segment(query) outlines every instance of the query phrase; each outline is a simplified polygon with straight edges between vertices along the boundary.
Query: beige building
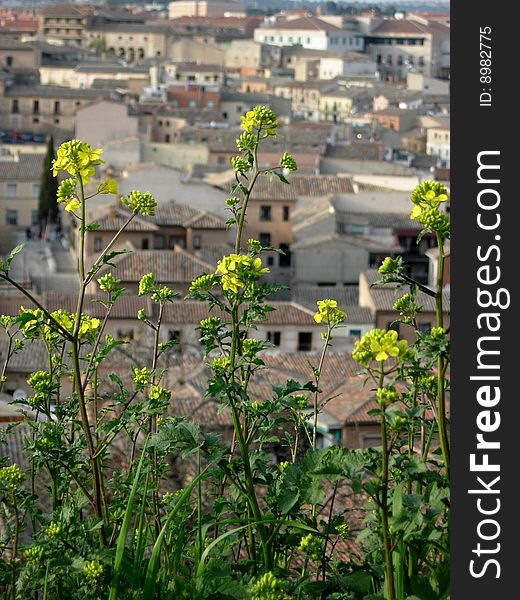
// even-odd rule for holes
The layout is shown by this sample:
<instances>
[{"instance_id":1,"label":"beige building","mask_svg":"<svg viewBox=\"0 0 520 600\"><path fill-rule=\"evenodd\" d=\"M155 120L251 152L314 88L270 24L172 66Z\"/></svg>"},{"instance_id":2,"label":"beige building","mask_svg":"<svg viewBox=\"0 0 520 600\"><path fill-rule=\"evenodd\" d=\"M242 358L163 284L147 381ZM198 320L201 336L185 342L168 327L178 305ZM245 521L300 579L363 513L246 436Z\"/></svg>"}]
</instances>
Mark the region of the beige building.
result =
<instances>
[{"instance_id":1,"label":"beige building","mask_svg":"<svg viewBox=\"0 0 520 600\"><path fill-rule=\"evenodd\" d=\"M37 69L40 63L40 53L33 48L29 43L23 43L17 40L9 38L4 38L3 35L0 39L0 68L5 68L12 72Z\"/></svg>"},{"instance_id":2,"label":"beige building","mask_svg":"<svg viewBox=\"0 0 520 600\"><path fill-rule=\"evenodd\" d=\"M44 65L39 68L40 76L40 84L45 85L57 85L80 89L91 88L102 80L117 81L131 89L132 93L140 93L149 82L149 71L148 67L134 66L129 67L117 62L105 62L99 63L91 62L68 66L56 65Z\"/></svg>"},{"instance_id":3,"label":"beige building","mask_svg":"<svg viewBox=\"0 0 520 600\"><path fill-rule=\"evenodd\" d=\"M450 69L450 27L444 24L415 16L407 19L389 19L379 20L365 39L367 51L375 61L379 72L382 79L398 80L402 81L406 80L408 72L414 72L436 78L448 78Z\"/></svg>"},{"instance_id":4,"label":"beige building","mask_svg":"<svg viewBox=\"0 0 520 600\"><path fill-rule=\"evenodd\" d=\"M40 187L40 178L42 173L44 154L35 154L22 153L9 156L0 156L0 225L12 228L25 228L38 224L38 199Z\"/></svg>"},{"instance_id":5,"label":"beige building","mask_svg":"<svg viewBox=\"0 0 520 600\"><path fill-rule=\"evenodd\" d=\"M93 101L109 96L108 92L100 90L82 90L56 86L30 85L15 85L4 89L0 79L0 127L18 130L27 130L37 132L73 132L75 128L75 120L76 112L82 107Z\"/></svg>"},{"instance_id":6,"label":"beige building","mask_svg":"<svg viewBox=\"0 0 520 600\"><path fill-rule=\"evenodd\" d=\"M177 0L170 3L168 7L169 19L173 19L186 16L189 17L218 17L230 15L235 16L245 15L245 8L244 4L235 0Z\"/></svg>"},{"instance_id":7,"label":"beige building","mask_svg":"<svg viewBox=\"0 0 520 600\"><path fill-rule=\"evenodd\" d=\"M85 105L77 110L75 134L77 138L88 142L92 147L101 148L106 148L109 144L119 140L137 139L139 135L138 115L132 114L129 107L123 103L108 99L104 99Z\"/></svg>"},{"instance_id":8,"label":"beige building","mask_svg":"<svg viewBox=\"0 0 520 600\"><path fill-rule=\"evenodd\" d=\"M372 100L369 91L357 87L335 86L321 91L319 102L319 111L321 120L337 122L343 122L354 114L369 109L372 105Z\"/></svg>"},{"instance_id":9,"label":"beige building","mask_svg":"<svg viewBox=\"0 0 520 600\"><path fill-rule=\"evenodd\" d=\"M443 119L439 118L438 121L438 125L431 127L427 129L426 150L427 154L437 156L443 162L445 167L450 167L450 118L447 117Z\"/></svg>"},{"instance_id":10,"label":"beige building","mask_svg":"<svg viewBox=\"0 0 520 600\"><path fill-rule=\"evenodd\" d=\"M148 58L166 57L173 34L170 25L159 23L119 23L92 24L85 32L84 37L86 47L99 38L103 40L108 52L113 55L130 63Z\"/></svg>"},{"instance_id":11,"label":"beige building","mask_svg":"<svg viewBox=\"0 0 520 600\"><path fill-rule=\"evenodd\" d=\"M84 32L87 22L88 17L92 12L92 7L84 6L72 6L70 4L56 5L45 6L40 10L39 17L39 35L48 42L65 45L82 45Z\"/></svg>"}]
</instances>

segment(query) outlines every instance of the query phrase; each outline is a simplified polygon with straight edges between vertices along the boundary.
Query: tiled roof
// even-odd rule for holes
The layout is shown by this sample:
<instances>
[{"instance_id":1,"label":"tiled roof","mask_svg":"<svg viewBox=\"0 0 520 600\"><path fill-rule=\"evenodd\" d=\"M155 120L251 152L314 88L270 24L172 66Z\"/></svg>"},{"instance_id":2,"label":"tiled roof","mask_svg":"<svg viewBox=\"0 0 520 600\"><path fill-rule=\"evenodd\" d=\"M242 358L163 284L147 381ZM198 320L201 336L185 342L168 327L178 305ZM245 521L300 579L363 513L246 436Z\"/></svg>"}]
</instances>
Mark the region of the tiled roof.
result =
<instances>
[{"instance_id":1,"label":"tiled roof","mask_svg":"<svg viewBox=\"0 0 520 600\"><path fill-rule=\"evenodd\" d=\"M450 28L440 23L430 22L426 25L417 21L408 19L386 19L372 31L370 35L393 34L425 35L435 33L437 32L449 35Z\"/></svg>"},{"instance_id":2,"label":"tiled roof","mask_svg":"<svg viewBox=\"0 0 520 600\"><path fill-rule=\"evenodd\" d=\"M346 418L346 425L377 424L381 421L379 415L368 415L369 411L375 410L379 408L376 402L373 398L373 391L370 398L366 398L364 402ZM431 421L435 418L433 413L429 407L426 411L424 416L427 421ZM447 397L447 413L449 416L449 397Z\"/></svg>"},{"instance_id":3,"label":"tiled roof","mask_svg":"<svg viewBox=\"0 0 520 600\"><path fill-rule=\"evenodd\" d=\"M110 95L108 92L86 88L87 89L76 89L67 87L50 85L15 85L5 90L5 95L9 97L37 97L66 98L76 98L79 100L83 99L104 98Z\"/></svg>"},{"instance_id":4,"label":"tiled roof","mask_svg":"<svg viewBox=\"0 0 520 600\"><path fill-rule=\"evenodd\" d=\"M112 307L110 314L110 318L115 319L136 319L138 310L144 308L147 314L152 314L151 301L147 298L138 296L132 293L126 292L121 295ZM50 312L60 309L64 309L70 312L75 312L77 305L77 294L66 294L59 292L46 292L43 297L43 304ZM84 303L83 312L97 318L103 318L106 313L106 308L97 301L100 300L106 301L106 296L99 295L86 295Z\"/></svg>"},{"instance_id":5,"label":"tiled roof","mask_svg":"<svg viewBox=\"0 0 520 600\"><path fill-rule=\"evenodd\" d=\"M98 218L94 218L94 222L99 226L97 230L100 231L117 231L125 224L131 213L121 209L111 207L106 214ZM153 223L148 220L135 216L125 230L131 232L155 231L159 228Z\"/></svg>"},{"instance_id":6,"label":"tiled roof","mask_svg":"<svg viewBox=\"0 0 520 600\"><path fill-rule=\"evenodd\" d=\"M33 49L30 44L24 43L14 39L8 38L0 38L0 50L5 50L28 51L32 51Z\"/></svg>"},{"instance_id":7,"label":"tiled roof","mask_svg":"<svg viewBox=\"0 0 520 600\"><path fill-rule=\"evenodd\" d=\"M421 230L421 226L417 221L411 220L408 214L398 213L386 213L370 212L364 213L345 211L337 211L337 217L342 223L349 224L359 224L367 225L373 228L385 228L395 230Z\"/></svg>"},{"instance_id":8,"label":"tiled roof","mask_svg":"<svg viewBox=\"0 0 520 600\"><path fill-rule=\"evenodd\" d=\"M198 229L226 229L226 225L224 220L215 215L195 209L187 205L175 202L157 204L155 211L155 216L150 220L161 226L177 226L190 227Z\"/></svg>"},{"instance_id":9,"label":"tiled roof","mask_svg":"<svg viewBox=\"0 0 520 600\"><path fill-rule=\"evenodd\" d=\"M350 177L339 177L332 175L290 175L286 178L291 183L287 184L280 182L276 176L265 175L258 178L252 193L252 199L257 200L295 200L299 197L318 197L333 194L345 194L354 192L351 179Z\"/></svg>"},{"instance_id":10,"label":"tiled roof","mask_svg":"<svg viewBox=\"0 0 520 600\"><path fill-rule=\"evenodd\" d=\"M327 298L336 300L340 308L344 309L346 306L355 305L358 300L358 285L350 285L348 286L294 286L292 289L292 299L296 302L301 304L311 309L315 309L317 301Z\"/></svg>"},{"instance_id":11,"label":"tiled roof","mask_svg":"<svg viewBox=\"0 0 520 600\"><path fill-rule=\"evenodd\" d=\"M136 250L128 254L121 255L112 260L117 267L106 267L101 270L100 274L110 271L123 282L138 282L144 274L154 272L157 282L170 284L181 283L190 283L204 272L208 273L213 271L213 267L207 263L176 246L173 250Z\"/></svg>"},{"instance_id":12,"label":"tiled roof","mask_svg":"<svg viewBox=\"0 0 520 600\"><path fill-rule=\"evenodd\" d=\"M313 16L306 16L301 18L284 21L280 21L268 27L261 28L261 31L266 30L266 31L275 30L291 30L314 31L321 31L337 33L345 33L347 32L334 25Z\"/></svg>"},{"instance_id":13,"label":"tiled roof","mask_svg":"<svg viewBox=\"0 0 520 600\"><path fill-rule=\"evenodd\" d=\"M369 292L373 302L377 311L392 312L394 311L393 307L395 303L407 290L407 287L398 289L397 284L393 283L382 285L373 285L382 278L376 269L370 269L364 272L364 276L369 286ZM436 312L435 298L423 292L419 291L416 302L423 307L423 312ZM444 290L442 295L443 299L443 306L445 311L450 311L450 291Z\"/></svg>"},{"instance_id":14,"label":"tiled roof","mask_svg":"<svg viewBox=\"0 0 520 600\"><path fill-rule=\"evenodd\" d=\"M47 349L43 341L38 340L34 340L25 344L22 350L14 354L10 360L7 370L23 373L30 373L37 370L46 369L48 365ZM7 340L0 340L0 361L3 363L7 354L8 344Z\"/></svg>"},{"instance_id":15,"label":"tiled roof","mask_svg":"<svg viewBox=\"0 0 520 600\"><path fill-rule=\"evenodd\" d=\"M225 321L230 321L228 316L215 309L209 313L207 306L203 303L196 301L177 301L166 305L165 309L164 318L165 322L174 323L198 324L203 319L209 316L219 316ZM316 326L313 316L315 311L306 308L293 302L273 301L269 301L268 304L275 309L267 314L267 319L266 323L270 325L296 325L310 327Z\"/></svg>"},{"instance_id":16,"label":"tiled roof","mask_svg":"<svg viewBox=\"0 0 520 600\"><path fill-rule=\"evenodd\" d=\"M0 160L0 180L40 180L44 159L44 154L39 154L19 153L16 160Z\"/></svg>"}]
</instances>

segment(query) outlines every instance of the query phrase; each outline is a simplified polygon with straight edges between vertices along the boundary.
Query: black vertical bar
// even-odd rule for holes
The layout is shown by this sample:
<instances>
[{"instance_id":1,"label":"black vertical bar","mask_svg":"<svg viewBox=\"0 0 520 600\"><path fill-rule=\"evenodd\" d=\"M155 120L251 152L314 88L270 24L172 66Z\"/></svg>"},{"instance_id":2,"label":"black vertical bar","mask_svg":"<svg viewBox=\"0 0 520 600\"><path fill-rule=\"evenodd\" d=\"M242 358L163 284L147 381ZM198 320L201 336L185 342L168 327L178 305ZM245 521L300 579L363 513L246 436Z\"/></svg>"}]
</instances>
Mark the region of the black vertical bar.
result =
<instances>
[{"instance_id":1,"label":"black vertical bar","mask_svg":"<svg viewBox=\"0 0 520 600\"><path fill-rule=\"evenodd\" d=\"M518 305L514 285L518 270L516 247L520 239L519 194L513 187L513 180L520 171L519 152L512 147L520 129L514 116L516 112L514 83L517 78L516 56L515 7L500 3L458 0L451 5L451 125L452 305L451 329L453 346L451 378L452 500L452 600L509 599L520 598L517 581L520 571L517 559L520 527L517 515L520 429L520 372L519 351L520 332L515 312Z\"/></svg>"}]
</instances>

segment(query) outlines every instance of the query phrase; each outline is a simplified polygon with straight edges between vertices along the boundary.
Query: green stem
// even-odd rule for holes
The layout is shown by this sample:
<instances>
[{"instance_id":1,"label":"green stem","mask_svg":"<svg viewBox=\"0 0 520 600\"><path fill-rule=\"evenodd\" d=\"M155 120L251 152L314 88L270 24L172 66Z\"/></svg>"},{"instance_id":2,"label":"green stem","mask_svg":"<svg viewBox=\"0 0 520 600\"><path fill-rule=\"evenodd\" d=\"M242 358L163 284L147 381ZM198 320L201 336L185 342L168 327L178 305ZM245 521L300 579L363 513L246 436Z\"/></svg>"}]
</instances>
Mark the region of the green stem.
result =
<instances>
[{"instance_id":1,"label":"green stem","mask_svg":"<svg viewBox=\"0 0 520 600\"><path fill-rule=\"evenodd\" d=\"M389 451L387 443L386 410L384 407L381 422L382 457L383 461L381 499L380 507L382 524L382 530L385 559L385 576L387 596L388 600L395 600L395 594L393 574L393 565L391 544L388 521L388 495L389 473ZM381 360L379 375L379 387L383 387L384 383L384 364Z\"/></svg>"},{"instance_id":2,"label":"green stem","mask_svg":"<svg viewBox=\"0 0 520 600\"><path fill-rule=\"evenodd\" d=\"M440 443L448 481L450 478L450 450L447 429L446 408L445 399L444 376L445 371L444 358L439 356L437 360L437 388L438 422ZM443 297L442 299L445 260L444 253L444 241L437 232L437 240L439 253L437 275L436 304L436 321L438 327L443 327L444 323L443 318Z\"/></svg>"},{"instance_id":3,"label":"green stem","mask_svg":"<svg viewBox=\"0 0 520 600\"><path fill-rule=\"evenodd\" d=\"M74 376L74 386L78 401L80 416L92 470L93 485L96 516L103 521L104 526L99 529L100 544L105 547L107 542L105 528L107 524L106 516L103 509L103 478L100 458L95 456L95 448L86 407L80 362L80 348L79 333L86 287L85 282L85 238L86 230L85 225L86 213L84 187L80 177L81 204L80 239L78 261L80 286L71 345Z\"/></svg>"},{"instance_id":4,"label":"green stem","mask_svg":"<svg viewBox=\"0 0 520 600\"><path fill-rule=\"evenodd\" d=\"M235 363L238 351L239 337L240 337L239 324L238 306L234 305L231 315L232 321L232 343L230 359L230 365L232 381L231 389L233 393L228 392L234 427L236 433L237 441L242 457L244 465L245 486L247 491L246 498L256 521L262 545L264 561L264 566L266 571L272 570L272 558L266 533L265 528L262 522L262 514L256 494L250 460L249 448L244 435L236 402L234 395L235 375Z\"/></svg>"}]
</instances>

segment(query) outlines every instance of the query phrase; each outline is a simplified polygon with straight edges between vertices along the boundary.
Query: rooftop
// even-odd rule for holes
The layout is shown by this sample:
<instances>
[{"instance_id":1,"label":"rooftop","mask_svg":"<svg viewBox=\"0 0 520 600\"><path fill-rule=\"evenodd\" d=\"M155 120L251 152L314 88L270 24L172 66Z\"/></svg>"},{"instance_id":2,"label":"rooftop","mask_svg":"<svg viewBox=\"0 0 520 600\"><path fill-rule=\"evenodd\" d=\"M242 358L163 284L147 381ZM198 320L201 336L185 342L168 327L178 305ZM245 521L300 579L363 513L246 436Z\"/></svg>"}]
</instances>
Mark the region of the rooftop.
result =
<instances>
[{"instance_id":1,"label":"rooftop","mask_svg":"<svg viewBox=\"0 0 520 600\"><path fill-rule=\"evenodd\" d=\"M176 246L173 250L135 250L130 253L121 255L113 259L115 267L105 267L99 273L113 272L123 283L137 283L145 273L154 272L157 282L168 284L181 284L190 283L203 273L208 273L214 270L213 266Z\"/></svg>"},{"instance_id":2,"label":"rooftop","mask_svg":"<svg viewBox=\"0 0 520 600\"><path fill-rule=\"evenodd\" d=\"M313 16L305 16L300 18L288 20L281 20L272 25L266 27L262 27L261 30L290 30L313 31L320 31L338 33L347 33L344 30L330 23Z\"/></svg>"},{"instance_id":3,"label":"rooftop","mask_svg":"<svg viewBox=\"0 0 520 600\"><path fill-rule=\"evenodd\" d=\"M44 154L18 153L13 160L11 157L5 158L0 158L0 180L39 180L43 168Z\"/></svg>"}]
</instances>

